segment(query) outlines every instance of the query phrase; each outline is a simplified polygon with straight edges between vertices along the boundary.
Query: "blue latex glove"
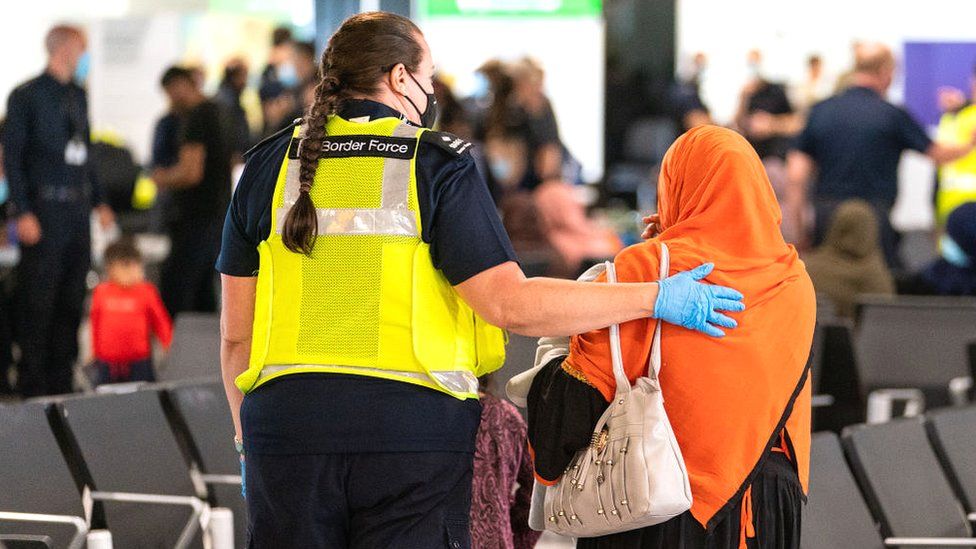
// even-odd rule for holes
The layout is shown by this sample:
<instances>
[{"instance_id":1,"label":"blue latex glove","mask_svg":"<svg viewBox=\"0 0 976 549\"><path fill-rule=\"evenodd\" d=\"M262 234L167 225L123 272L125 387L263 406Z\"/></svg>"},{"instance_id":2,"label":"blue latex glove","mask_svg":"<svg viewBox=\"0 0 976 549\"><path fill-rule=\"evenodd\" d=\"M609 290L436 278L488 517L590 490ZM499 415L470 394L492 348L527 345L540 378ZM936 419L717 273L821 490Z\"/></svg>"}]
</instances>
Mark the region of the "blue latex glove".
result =
<instances>
[{"instance_id":1,"label":"blue latex glove","mask_svg":"<svg viewBox=\"0 0 976 549\"><path fill-rule=\"evenodd\" d=\"M246 498L246 482L245 463L245 459L243 454L241 454L240 457L241 482L241 492L242 498Z\"/></svg>"},{"instance_id":2,"label":"blue latex glove","mask_svg":"<svg viewBox=\"0 0 976 549\"><path fill-rule=\"evenodd\" d=\"M699 282L712 272L714 265L709 262L689 271L683 272L667 278L659 282L659 290L654 309L654 318L690 329L699 331L713 337L722 337L726 334L716 326L732 329L738 325L735 320L717 311L741 312L746 308L741 301L744 295L733 289Z\"/></svg>"}]
</instances>

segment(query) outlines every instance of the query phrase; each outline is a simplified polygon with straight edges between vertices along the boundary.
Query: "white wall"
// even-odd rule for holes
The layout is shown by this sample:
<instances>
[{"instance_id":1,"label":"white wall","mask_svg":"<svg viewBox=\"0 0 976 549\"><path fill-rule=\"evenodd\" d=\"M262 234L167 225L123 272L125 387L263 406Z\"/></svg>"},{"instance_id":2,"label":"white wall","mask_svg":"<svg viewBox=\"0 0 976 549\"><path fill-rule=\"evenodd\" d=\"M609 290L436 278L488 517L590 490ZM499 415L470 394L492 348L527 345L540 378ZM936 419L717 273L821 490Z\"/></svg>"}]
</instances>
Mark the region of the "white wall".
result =
<instances>
[{"instance_id":1,"label":"white wall","mask_svg":"<svg viewBox=\"0 0 976 549\"><path fill-rule=\"evenodd\" d=\"M703 98L719 122L728 122L734 112L740 89L746 77L746 53L756 47L764 52L764 73L770 78L795 82L803 79L806 56L816 52L823 57L826 71L834 76L843 72L851 65L851 44L857 40L885 41L899 56L905 41L971 41L975 39L976 3L971 0L927 0L923 2L877 0L677 0L677 62L682 63L696 52L704 52L710 61L703 85ZM901 229L924 229L932 225L930 199L934 168L923 156L905 154L900 171L900 196L893 215L893 222ZM896 81L888 97L897 104L902 98L902 84Z\"/></svg>"},{"instance_id":2,"label":"white wall","mask_svg":"<svg viewBox=\"0 0 976 549\"><path fill-rule=\"evenodd\" d=\"M584 178L589 181L601 179L603 170L604 100L604 24L602 20L587 18L550 18L540 19L491 17L478 19L453 18L422 19L419 23L432 50L435 64L440 71L457 79L459 91L462 95L469 88L475 69L491 58L515 59L528 54L540 61L546 72L546 89L556 114L562 139L584 167Z\"/></svg>"},{"instance_id":3,"label":"white wall","mask_svg":"<svg viewBox=\"0 0 976 549\"><path fill-rule=\"evenodd\" d=\"M151 136L155 122L167 108L167 103L159 85L159 79L163 70L180 59L182 48L180 16L176 14L166 14L152 17L104 20L93 23L90 28L89 46L93 64L88 86L92 127L97 131L110 131L123 137L138 161L148 161L151 150Z\"/></svg>"}]
</instances>

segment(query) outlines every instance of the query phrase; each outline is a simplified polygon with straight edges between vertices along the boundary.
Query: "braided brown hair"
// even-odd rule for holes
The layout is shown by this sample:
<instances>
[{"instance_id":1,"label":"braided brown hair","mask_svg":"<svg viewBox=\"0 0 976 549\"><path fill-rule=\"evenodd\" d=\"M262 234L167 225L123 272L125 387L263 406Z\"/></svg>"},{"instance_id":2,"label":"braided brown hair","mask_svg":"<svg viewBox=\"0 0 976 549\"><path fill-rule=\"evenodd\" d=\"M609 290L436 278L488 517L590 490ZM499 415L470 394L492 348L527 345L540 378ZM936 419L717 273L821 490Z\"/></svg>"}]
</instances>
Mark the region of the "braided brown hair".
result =
<instances>
[{"instance_id":1,"label":"braided brown hair","mask_svg":"<svg viewBox=\"0 0 976 549\"><path fill-rule=\"evenodd\" d=\"M310 194L326 132L327 117L336 112L344 100L359 97L368 97L376 93L382 75L401 63L411 72L418 70L423 56L423 49L419 40L422 32L407 18L387 12L368 12L355 15L346 20L330 39L322 57L320 68L321 79L315 90L315 98L304 119L306 133L299 149L300 172L300 193L298 199L288 212L282 227L282 242L289 251L311 255L318 232L317 214Z\"/></svg>"}]
</instances>

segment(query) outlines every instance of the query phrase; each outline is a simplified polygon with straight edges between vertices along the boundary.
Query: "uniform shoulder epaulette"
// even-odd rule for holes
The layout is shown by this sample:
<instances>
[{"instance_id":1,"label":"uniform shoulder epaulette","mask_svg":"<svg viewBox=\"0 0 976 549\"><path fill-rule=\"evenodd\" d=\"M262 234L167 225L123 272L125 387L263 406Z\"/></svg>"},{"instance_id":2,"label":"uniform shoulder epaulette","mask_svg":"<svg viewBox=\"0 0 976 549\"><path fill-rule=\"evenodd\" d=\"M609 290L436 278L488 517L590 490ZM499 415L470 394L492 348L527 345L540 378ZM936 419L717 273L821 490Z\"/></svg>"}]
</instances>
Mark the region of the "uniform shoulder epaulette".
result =
<instances>
[{"instance_id":1,"label":"uniform shoulder epaulette","mask_svg":"<svg viewBox=\"0 0 976 549\"><path fill-rule=\"evenodd\" d=\"M472 147L472 143L447 132L431 131L425 131L421 137L421 141L435 145L444 150L456 156L459 156L466 152Z\"/></svg>"},{"instance_id":2,"label":"uniform shoulder epaulette","mask_svg":"<svg viewBox=\"0 0 976 549\"><path fill-rule=\"evenodd\" d=\"M296 118L291 124L268 136L263 139L244 153L242 157L246 160L255 152L269 143L276 140L280 137L285 134L291 135L293 132L295 127L301 124L303 120L302 118Z\"/></svg>"}]
</instances>

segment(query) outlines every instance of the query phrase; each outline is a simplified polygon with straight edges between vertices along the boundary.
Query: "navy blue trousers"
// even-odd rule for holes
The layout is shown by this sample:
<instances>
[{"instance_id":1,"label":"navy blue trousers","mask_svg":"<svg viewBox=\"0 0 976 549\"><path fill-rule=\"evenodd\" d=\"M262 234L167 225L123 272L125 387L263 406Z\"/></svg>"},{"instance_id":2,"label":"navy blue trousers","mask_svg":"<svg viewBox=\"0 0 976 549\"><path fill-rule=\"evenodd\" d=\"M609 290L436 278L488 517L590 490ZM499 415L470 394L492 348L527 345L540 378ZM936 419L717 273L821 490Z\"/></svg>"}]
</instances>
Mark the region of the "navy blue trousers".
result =
<instances>
[{"instance_id":1,"label":"navy blue trousers","mask_svg":"<svg viewBox=\"0 0 976 549\"><path fill-rule=\"evenodd\" d=\"M438 452L284 455L252 454L246 456L246 474L248 521L248 548L357 549L468 549L470 545L469 524L473 459L470 453Z\"/></svg>"}]
</instances>

